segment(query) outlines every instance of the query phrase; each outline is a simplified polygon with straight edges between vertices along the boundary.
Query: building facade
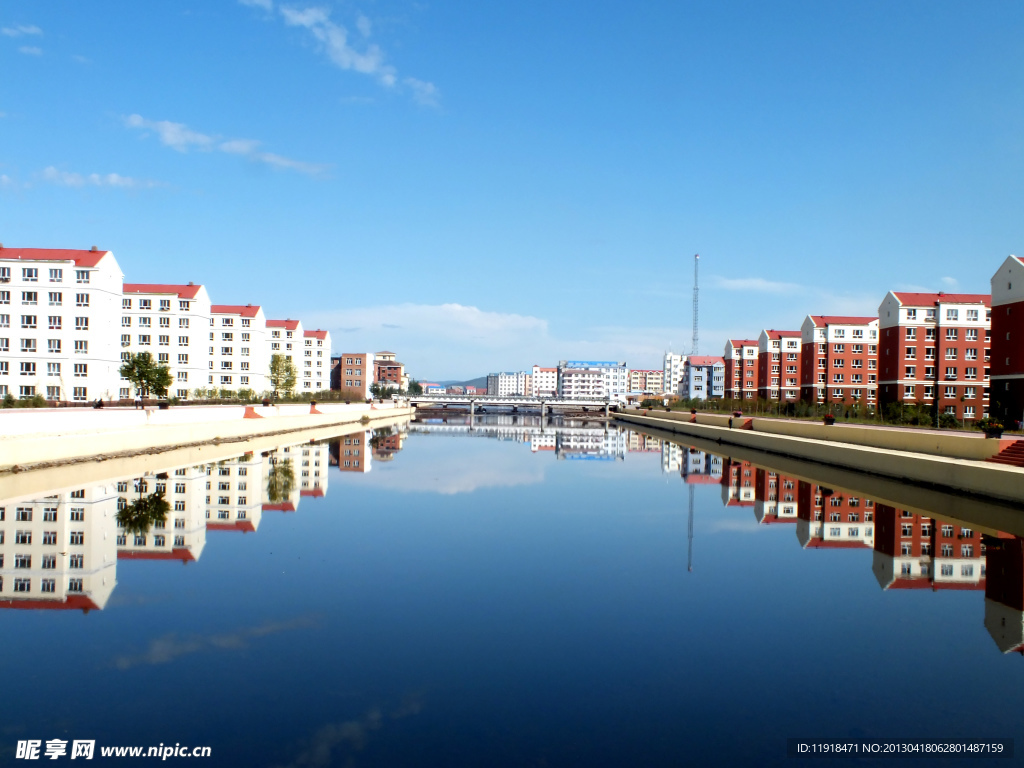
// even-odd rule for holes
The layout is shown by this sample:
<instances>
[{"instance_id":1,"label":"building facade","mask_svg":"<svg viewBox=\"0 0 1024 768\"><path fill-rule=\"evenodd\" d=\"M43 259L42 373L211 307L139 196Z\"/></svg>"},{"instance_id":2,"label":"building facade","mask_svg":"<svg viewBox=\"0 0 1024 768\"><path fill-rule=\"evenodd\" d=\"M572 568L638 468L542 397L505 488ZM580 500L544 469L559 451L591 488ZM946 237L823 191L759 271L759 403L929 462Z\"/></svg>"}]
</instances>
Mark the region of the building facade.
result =
<instances>
[{"instance_id":1,"label":"building facade","mask_svg":"<svg viewBox=\"0 0 1024 768\"><path fill-rule=\"evenodd\" d=\"M388 351L374 352L374 382L391 389L408 390L408 378L405 373L404 365L396 360L396 354Z\"/></svg>"},{"instance_id":2,"label":"building facade","mask_svg":"<svg viewBox=\"0 0 1024 768\"><path fill-rule=\"evenodd\" d=\"M724 397L725 387L725 364L722 357L708 356L691 356L687 359L684 369L684 373L677 392L680 398L703 400L715 399Z\"/></svg>"},{"instance_id":3,"label":"building facade","mask_svg":"<svg viewBox=\"0 0 1024 768\"><path fill-rule=\"evenodd\" d=\"M884 408L892 404L923 404L932 407L936 415L949 414L960 420L976 420L987 414L989 402L990 296L982 294L962 294L889 292L879 308L879 404Z\"/></svg>"},{"instance_id":4,"label":"building facade","mask_svg":"<svg viewBox=\"0 0 1024 768\"><path fill-rule=\"evenodd\" d=\"M269 379L270 346L267 340L266 320L262 308L256 305L216 305L211 306L211 316L209 330L210 369L209 374L209 387L230 390L251 389L258 393L269 391L271 387Z\"/></svg>"},{"instance_id":5,"label":"building facade","mask_svg":"<svg viewBox=\"0 0 1024 768\"><path fill-rule=\"evenodd\" d=\"M267 357L269 374L269 364L275 354L283 355L291 361L295 374L294 392L299 393L303 392L302 377L302 342L304 330L301 321L288 319L283 320L267 319L266 324Z\"/></svg>"},{"instance_id":6,"label":"building facade","mask_svg":"<svg viewBox=\"0 0 1024 768\"><path fill-rule=\"evenodd\" d=\"M1024 419L1024 260L1011 255L1003 263L991 279L992 318L991 323L991 374L990 397L992 414L1008 427Z\"/></svg>"},{"instance_id":7,"label":"building facade","mask_svg":"<svg viewBox=\"0 0 1024 768\"><path fill-rule=\"evenodd\" d=\"M763 399L784 402L795 402L800 397L800 380L802 331L783 331L766 329L760 334L758 342L758 396Z\"/></svg>"},{"instance_id":8,"label":"building facade","mask_svg":"<svg viewBox=\"0 0 1024 768\"><path fill-rule=\"evenodd\" d=\"M834 403L875 405L877 401L878 347L878 319L869 317L835 316L820 316L808 315L802 326L801 363L801 399L813 403Z\"/></svg>"},{"instance_id":9,"label":"building facade","mask_svg":"<svg viewBox=\"0 0 1024 768\"><path fill-rule=\"evenodd\" d=\"M576 398L594 397L625 401L629 384L626 362L604 361L560 361L558 367L558 379L559 395L563 397Z\"/></svg>"},{"instance_id":10,"label":"building facade","mask_svg":"<svg viewBox=\"0 0 1024 768\"><path fill-rule=\"evenodd\" d=\"M303 331L301 366L298 370L298 379L301 393L313 393L330 390L330 371L329 367L331 343L329 331L318 329Z\"/></svg>"},{"instance_id":11,"label":"building facade","mask_svg":"<svg viewBox=\"0 0 1024 768\"><path fill-rule=\"evenodd\" d=\"M42 396L51 401L85 402L90 400L117 398L119 389L121 357L117 330L121 322L122 272L112 252L95 250L13 248L0 247L0 397L8 395L23 399Z\"/></svg>"},{"instance_id":12,"label":"building facade","mask_svg":"<svg viewBox=\"0 0 1024 768\"><path fill-rule=\"evenodd\" d=\"M373 382L374 368L374 353L364 352L345 352L340 355L338 366L334 369L339 372L337 376L337 381L332 383L333 389L347 389L358 390L364 399L371 397L370 387Z\"/></svg>"},{"instance_id":13,"label":"building facade","mask_svg":"<svg viewBox=\"0 0 1024 768\"><path fill-rule=\"evenodd\" d=\"M758 396L758 360L759 346L757 340L730 339L726 344L724 355L725 397L732 399L746 399L755 400Z\"/></svg>"},{"instance_id":14,"label":"building facade","mask_svg":"<svg viewBox=\"0 0 1024 768\"><path fill-rule=\"evenodd\" d=\"M664 391L664 370L654 370L634 369L629 371L629 382L628 386L629 392L636 393L641 393L662 394Z\"/></svg>"},{"instance_id":15,"label":"building facade","mask_svg":"<svg viewBox=\"0 0 1024 768\"><path fill-rule=\"evenodd\" d=\"M183 399L188 398L193 388L206 388L209 383L211 357L206 337L209 331L211 316L211 302L205 287L191 283L185 285L123 283L120 344L122 361L130 354L150 353L157 364L169 367L173 381L167 393ZM134 394L131 382L121 377L118 394L121 399L131 398Z\"/></svg>"},{"instance_id":16,"label":"building facade","mask_svg":"<svg viewBox=\"0 0 1024 768\"><path fill-rule=\"evenodd\" d=\"M668 393L674 395L678 390L679 384L682 379L686 356L684 355L666 352L664 356L663 365L663 393Z\"/></svg>"},{"instance_id":17,"label":"building facade","mask_svg":"<svg viewBox=\"0 0 1024 768\"><path fill-rule=\"evenodd\" d=\"M557 367L542 367L534 364L531 373L531 386L529 394L536 397L548 397L556 395L558 391L558 371Z\"/></svg>"},{"instance_id":18,"label":"building facade","mask_svg":"<svg viewBox=\"0 0 1024 768\"><path fill-rule=\"evenodd\" d=\"M528 394L527 387L526 373L513 371L488 374L487 379L487 394L495 396L511 396Z\"/></svg>"}]
</instances>

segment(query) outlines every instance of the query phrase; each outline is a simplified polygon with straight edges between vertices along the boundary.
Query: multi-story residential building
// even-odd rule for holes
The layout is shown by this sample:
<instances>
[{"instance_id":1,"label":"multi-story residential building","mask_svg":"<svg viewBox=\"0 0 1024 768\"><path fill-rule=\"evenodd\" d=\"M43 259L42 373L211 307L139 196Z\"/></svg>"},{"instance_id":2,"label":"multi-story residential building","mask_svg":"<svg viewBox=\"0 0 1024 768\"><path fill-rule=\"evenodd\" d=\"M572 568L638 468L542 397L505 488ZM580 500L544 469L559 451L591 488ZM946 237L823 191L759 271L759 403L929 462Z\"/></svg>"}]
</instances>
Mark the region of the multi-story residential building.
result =
<instances>
[{"instance_id":1,"label":"multi-story residential building","mask_svg":"<svg viewBox=\"0 0 1024 768\"><path fill-rule=\"evenodd\" d=\"M267 340L267 329L265 316L260 305L212 305L209 332L210 368L208 380L209 386L231 390L247 388L259 393L270 390L269 369L271 348Z\"/></svg>"},{"instance_id":2,"label":"multi-story residential building","mask_svg":"<svg viewBox=\"0 0 1024 768\"><path fill-rule=\"evenodd\" d=\"M268 348L267 355L268 367L273 355L280 354L288 358L294 367L295 375L295 381L294 392L299 393L303 392L302 375L302 343L304 331L301 321L289 319L282 320L266 319L266 341Z\"/></svg>"},{"instance_id":3,"label":"multi-story residential building","mask_svg":"<svg viewBox=\"0 0 1024 768\"><path fill-rule=\"evenodd\" d=\"M982 294L958 294L889 292L879 308L879 405L884 408L892 404L927 404L934 408L937 414L952 414L956 419L971 420L980 418L987 413L989 402L990 296Z\"/></svg>"},{"instance_id":4,"label":"multi-story residential building","mask_svg":"<svg viewBox=\"0 0 1024 768\"><path fill-rule=\"evenodd\" d=\"M794 523L798 520L799 492L799 479L758 467L756 473L754 492L755 501L754 505L755 517L760 524L784 523Z\"/></svg>"},{"instance_id":5,"label":"multi-story residential building","mask_svg":"<svg viewBox=\"0 0 1024 768\"><path fill-rule=\"evenodd\" d=\"M799 542L803 548L836 548L840 549L861 548L871 549L874 544L874 502L850 493L801 480L798 485L798 500L796 533Z\"/></svg>"},{"instance_id":6,"label":"multi-story residential building","mask_svg":"<svg viewBox=\"0 0 1024 768\"><path fill-rule=\"evenodd\" d=\"M755 400L758 396L758 366L759 344L757 340L732 339L726 342L724 357L725 397L732 399L746 399Z\"/></svg>"},{"instance_id":7,"label":"multi-story residential building","mask_svg":"<svg viewBox=\"0 0 1024 768\"><path fill-rule=\"evenodd\" d=\"M664 370L654 370L634 369L629 371L629 382L628 387L630 393L643 393L662 394L664 391Z\"/></svg>"},{"instance_id":8,"label":"multi-story residential building","mask_svg":"<svg viewBox=\"0 0 1024 768\"><path fill-rule=\"evenodd\" d=\"M980 533L961 525L934 519L905 509L901 510L879 503L876 510L876 529L872 570L883 589L927 588L932 589L984 589L986 572L986 548Z\"/></svg>"},{"instance_id":9,"label":"multi-story residential building","mask_svg":"<svg viewBox=\"0 0 1024 768\"><path fill-rule=\"evenodd\" d=\"M374 382L386 386L391 389L408 390L408 378L405 373L404 364L397 361L395 353L387 351L374 353L374 367L375 371Z\"/></svg>"},{"instance_id":10,"label":"multi-story residential building","mask_svg":"<svg viewBox=\"0 0 1024 768\"><path fill-rule=\"evenodd\" d=\"M740 461L727 457L723 464L722 501L724 506L754 506L756 499L756 490L754 486L756 468L748 461Z\"/></svg>"},{"instance_id":11,"label":"multi-story residential building","mask_svg":"<svg viewBox=\"0 0 1024 768\"><path fill-rule=\"evenodd\" d=\"M0 398L8 394L25 399L40 395L51 401L84 401L117 397L121 363L117 329L120 324L123 273L111 252L97 250L9 248L0 246Z\"/></svg>"},{"instance_id":12,"label":"multi-story residential building","mask_svg":"<svg viewBox=\"0 0 1024 768\"><path fill-rule=\"evenodd\" d=\"M372 470L372 454L371 447L372 431L368 430L344 436L330 445L333 460L341 471L347 472L366 473Z\"/></svg>"},{"instance_id":13,"label":"multi-story residential building","mask_svg":"<svg viewBox=\"0 0 1024 768\"><path fill-rule=\"evenodd\" d=\"M725 389L725 364L722 357L706 356L696 356L690 355L686 362L683 375L677 393L681 398L705 400L723 398Z\"/></svg>"},{"instance_id":14,"label":"multi-story residential building","mask_svg":"<svg viewBox=\"0 0 1024 768\"><path fill-rule=\"evenodd\" d=\"M130 355L149 351L156 363L170 367L173 382L167 394L187 399L191 388L207 387L211 357L207 340L211 316L211 302L205 287L191 282L186 285L123 283L120 347L122 360ZM132 386L127 379L120 378L119 397L125 400L133 395Z\"/></svg>"},{"instance_id":15,"label":"multi-story residential building","mask_svg":"<svg viewBox=\"0 0 1024 768\"><path fill-rule=\"evenodd\" d=\"M526 373L513 371L487 374L487 394L493 396L510 396L527 394Z\"/></svg>"},{"instance_id":16,"label":"multi-story residential building","mask_svg":"<svg viewBox=\"0 0 1024 768\"><path fill-rule=\"evenodd\" d=\"M662 444L662 453L661 460L663 473L673 473L679 471L682 465L684 450L680 445L671 442L665 441Z\"/></svg>"},{"instance_id":17,"label":"multi-story residential building","mask_svg":"<svg viewBox=\"0 0 1024 768\"><path fill-rule=\"evenodd\" d=\"M301 364L297 363L298 383L299 391L305 393L325 391L330 389L329 364L331 345L330 331L319 329L303 331Z\"/></svg>"},{"instance_id":18,"label":"multi-story residential building","mask_svg":"<svg viewBox=\"0 0 1024 768\"><path fill-rule=\"evenodd\" d=\"M358 390L365 399L371 396L370 387L373 382L374 370L374 353L364 352L345 352L338 358L331 359L338 359L339 363L336 369L339 373L336 383L332 382L332 388L339 389Z\"/></svg>"},{"instance_id":19,"label":"multi-story residential building","mask_svg":"<svg viewBox=\"0 0 1024 768\"><path fill-rule=\"evenodd\" d=\"M559 394L564 397L598 397L624 401L628 390L628 369L625 362L605 361L560 361L558 367L558 378ZM599 378L602 384L596 384Z\"/></svg>"},{"instance_id":20,"label":"multi-story residential building","mask_svg":"<svg viewBox=\"0 0 1024 768\"><path fill-rule=\"evenodd\" d=\"M165 523L154 523L147 531L130 533L118 527L116 543L118 559L137 560L175 560L187 563L199 559L206 543L206 505L207 466L200 465L175 468L163 473L123 479L116 482L118 511L140 496L157 492L163 493L171 507Z\"/></svg>"},{"instance_id":21,"label":"multi-story residential building","mask_svg":"<svg viewBox=\"0 0 1024 768\"><path fill-rule=\"evenodd\" d=\"M670 352L666 352L664 356L663 367L663 393L667 393L675 395L677 391L684 372L684 367L687 356Z\"/></svg>"},{"instance_id":22,"label":"multi-story residential building","mask_svg":"<svg viewBox=\"0 0 1024 768\"><path fill-rule=\"evenodd\" d=\"M801 399L813 403L877 404L878 319L870 317L808 315L802 325L801 366Z\"/></svg>"},{"instance_id":23,"label":"multi-story residential building","mask_svg":"<svg viewBox=\"0 0 1024 768\"><path fill-rule=\"evenodd\" d=\"M642 433L632 431L628 433L627 446L628 453L661 453L662 445L662 439Z\"/></svg>"},{"instance_id":24,"label":"multi-story residential building","mask_svg":"<svg viewBox=\"0 0 1024 768\"><path fill-rule=\"evenodd\" d=\"M992 318L991 323L991 383L990 394L992 414L1008 426L1024 419L1024 260L1011 254L1002 264L991 279Z\"/></svg>"},{"instance_id":25,"label":"multi-story residential building","mask_svg":"<svg viewBox=\"0 0 1024 768\"><path fill-rule=\"evenodd\" d=\"M547 397L556 395L558 391L558 371L557 367L542 367L534 364L531 373L531 387L528 393L536 397Z\"/></svg>"},{"instance_id":26,"label":"multi-story residential building","mask_svg":"<svg viewBox=\"0 0 1024 768\"><path fill-rule=\"evenodd\" d=\"M758 342L758 394L760 398L785 402L794 402L800 398L800 376L802 331L783 331L766 329L761 332Z\"/></svg>"},{"instance_id":27,"label":"multi-story residential building","mask_svg":"<svg viewBox=\"0 0 1024 768\"><path fill-rule=\"evenodd\" d=\"M717 455L698 450L692 447L684 450L682 456L683 460L680 469L681 478L688 484L705 484L716 485L721 483L723 479L723 458Z\"/></svg>"},{"instance_id":28,"label":"multi-story residential building","mask_svg":"<svg viewBox=\"0 0 1024 768\"><path fill-rule=\"evenodd\" d=\"M89 610L103 608L116 584L116 495L111 484L60 492L43 498L0 501L0 518L5 524L0 531L0 608L56 608Z\"/></svg>"},{"instance_id":29,"label":"multi-story residential building","mask_svg":"<svg viewBox=\"0 0 1024 768\"><path fill-rule=\"evenodd\" d=\"M264 491L264 458L258 453L248 453L238 457L206 466L206 527L208 531L235 531L244 533L255 532L260 524ZM268 457L268 463L276 462L276 453Z\"/></svg>"}]
</instances>

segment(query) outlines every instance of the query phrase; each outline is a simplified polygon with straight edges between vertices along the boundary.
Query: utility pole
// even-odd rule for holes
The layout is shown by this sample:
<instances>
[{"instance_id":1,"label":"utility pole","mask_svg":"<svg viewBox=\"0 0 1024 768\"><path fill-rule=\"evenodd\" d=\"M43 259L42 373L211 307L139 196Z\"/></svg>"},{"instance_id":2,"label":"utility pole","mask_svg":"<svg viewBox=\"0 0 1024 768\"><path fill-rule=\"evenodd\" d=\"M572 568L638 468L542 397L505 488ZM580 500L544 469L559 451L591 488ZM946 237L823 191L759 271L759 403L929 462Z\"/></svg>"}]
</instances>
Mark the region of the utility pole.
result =
<instances>
[{"instance_id":1,"label":"utility pole","mask_svg":"<svg viewBox=\"0 0 1024 768\"><path fill-rule=\"evenodd\" d=\"M692 318L692 326L691 355L699 354L699 295L698 276L699 254L695 254L694 259L694 274Z\"/></svg>"}]
</instances>

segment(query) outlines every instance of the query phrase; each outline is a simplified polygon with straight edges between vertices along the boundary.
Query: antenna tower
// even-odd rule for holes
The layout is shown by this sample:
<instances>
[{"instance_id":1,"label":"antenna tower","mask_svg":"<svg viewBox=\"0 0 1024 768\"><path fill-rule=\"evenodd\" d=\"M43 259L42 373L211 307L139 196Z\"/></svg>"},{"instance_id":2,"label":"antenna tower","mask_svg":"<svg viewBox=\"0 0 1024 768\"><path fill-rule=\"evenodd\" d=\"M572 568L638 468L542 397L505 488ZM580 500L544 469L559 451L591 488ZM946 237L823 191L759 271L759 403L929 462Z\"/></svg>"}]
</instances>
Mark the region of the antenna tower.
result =
<instances>
[{"instance_id":1,"label":"antenna tower","mask_svg":"<svg viewBox=\"0 0 1024 768\"><path fill-rule=\"evenodd\" d=\"M695 254L694 259L693 311L692 322L692 338L690 355L699 355L699 295L698 276L699 254Z\"/></svg>"}]
</instances>

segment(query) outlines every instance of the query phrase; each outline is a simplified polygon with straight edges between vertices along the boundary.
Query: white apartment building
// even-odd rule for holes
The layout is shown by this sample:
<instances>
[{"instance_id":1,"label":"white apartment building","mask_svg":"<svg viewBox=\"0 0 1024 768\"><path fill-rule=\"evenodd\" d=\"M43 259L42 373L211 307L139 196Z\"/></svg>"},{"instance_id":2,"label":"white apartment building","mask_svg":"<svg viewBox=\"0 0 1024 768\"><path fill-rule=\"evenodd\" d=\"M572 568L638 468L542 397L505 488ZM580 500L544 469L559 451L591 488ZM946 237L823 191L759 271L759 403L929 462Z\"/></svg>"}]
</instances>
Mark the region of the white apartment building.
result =
<instances>
[{"instance_id":1,"label":"white apartment building","mask_svg":"<svg viewBox=\"0 0 1024 768\"><path fill-rule=\"evenodd\" d=\"M537 397L544 397L557 395L558 389L558 371L557 367L550 367L550 368L534 365L532 368L532 386L530 392L531 395Z\"/></svg>"},{"instance_id":2,"label":"white apartment building","mask_svg":"<svg viewBox=\"0 0 1024 768\"><path fill-rule=\"evenodd\" d=\"M0 245L0 397L10 394L21 399L41 395L52 401L84 401L114 398L118 391L120 360L117 330L119 325L123 273L111 252L97 250L6 248Z\"/></svg>"},{"instance_id":3,"label":"white apartment building","mask_svg":"<svg viewBox=\"0 0 1024 768\"><path fill-rule=\"evenodd\" d=\"M270 390L269 375L270 349L266 336L268 331L265 316L259 305L212 305L209 329L209 365L208 386L233 390L248 388L260 393Z\"/></svg>"},{"instance_id":4,"label":"white apartment building","mask_svg":"<svg viewBox=\"0 0 1024 768\"><path fill-rule=\"evenodd\" d=\"M127 478L117 481L116 488L118 494L117 505L118 511L140 495L162 492L171 507L165 523L156 523L143 533L129 533L118 527L116 544L118 559L139 560L175 560L186 562L198 560L206 544L206 465L179 467L156 475Z\"/></svg>"},{"instance_id":5,"label":"white apartment building","mask_svg":"<svg viewBox=\"0 0 1024 768\"><path fill-rule=\"evenodd\" d=\"M560 361L558 367L558 378L559 396L571 398L605 398L624 401L629 388L629 372L625 362L605 361Z\"/></svg>"},{"instance_id":6,"label":"white apartment building","mask_svg":"<svg viewBox=\"0 0 1024 768\"><path fill-rule=\"evenodd\" d=\"M112 484L60 492L43 498L0 501L0 522L4 523L0 533L0 607L62 608L87 610L103 608L116 584L116 496Z\"/></svg>"},{"instance_id":7,"label":"white apartment building","mask_svg":"<svg viewBox=\"0 0 1024 768\"><path fill-rule=\"evenodd\" d=\"M192 388L207 387L211 358L206 338L210 323L211 302L205 287L190 282L186 285L124 283L122 299L120 348L122 361L130 355L148 351L157 363L170 367L173 382L167 394L187 399ZM122 400L133 396L131 383L121 377L118 395Z\"/></svg>"},{"instance_id":8,"label":"white apartment building","mask_svg":"<svg viewBox=\"0 0 1024 768\"><path fill-rule=\"evenodd\" d=\"M487 375L487 395L502 396L527 395L526 376L528 375L524 372L500 372Z\"/></svg>"},{"instance_id":9,"label":"white apartment building","mask_svg":"<svg viewBox=\"0 0 1024 768\"><path fill-rule=\"evenodd\" d=\"M677 393L681 381L684 373L684 368L687 357L688 356L666 352L664 357L663 368L663 383L664 393Z\"/></svg>"},{"instance_id":10,"label":"white apartment building","mask_svg":"<svg viewBox=\"0 0 1024 768\"><path fill-rule=\"evenodd\" d=\"M301 376L301 350L304 331L301 321L288 319L284 320L275 320L267 319L266 324L266 332L268 351L267 355L268 367L273 355L282 354L290 359L294 367L296 378L294 391L298 393L302 391Z\"/></svg>"},{"instance_id":11,"label":"white apartment building","mask_svg":"<svg viewBox=\"0 0 1024 768\"><path fill-rule=\"evenodd\" d=\"M313 393L330 389L330 363L331 341L329 331L318 329L303 331L301 364L296 361L297 383L300 392Z\"/></svg>"},{"instance_id":12,"label":"white apartment building","mask_svg":"<svg viewBox=\"0 0 1024 768\"><path fill-rule=\"evenodd\" d=\"M224 531L255 532L261 520L263 493L263 456L252 453L206 466L205 524L208 531Z\"/></svg>"},{"instance_id":13,"label":"white apartment building","mask_svg":"<svg viewBox=\"0 0 1024 768\"><path fill-rule=\"evenodd\" d=\"M676 393L682 398L704 400L724 397L725 387L725 365L722 357L706 356L690 356L684 366L684 373Z\"/></svg>"}]
</instances>

